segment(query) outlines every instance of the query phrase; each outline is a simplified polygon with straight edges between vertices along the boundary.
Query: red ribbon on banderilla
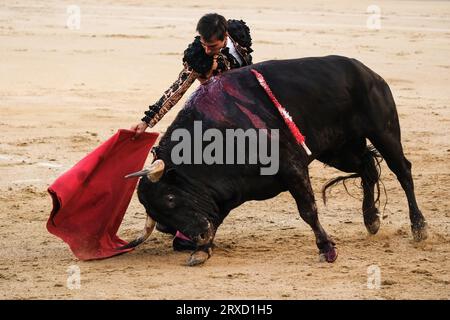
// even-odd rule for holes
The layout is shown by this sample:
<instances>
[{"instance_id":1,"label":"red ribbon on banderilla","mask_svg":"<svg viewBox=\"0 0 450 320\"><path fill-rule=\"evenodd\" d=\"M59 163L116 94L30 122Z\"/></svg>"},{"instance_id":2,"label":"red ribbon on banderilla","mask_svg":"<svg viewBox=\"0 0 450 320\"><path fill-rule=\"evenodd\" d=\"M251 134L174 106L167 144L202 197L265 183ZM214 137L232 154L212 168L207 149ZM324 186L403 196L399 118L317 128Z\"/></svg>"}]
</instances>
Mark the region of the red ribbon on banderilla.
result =
<instances>
[{"instance_id":1,"label":"red ribbon on banderilla","mask_svg":"<svg viewBox=\"0 0 450 320\"><path fill-rule=\"evenodd\" d=\"M291 132L295 138L298 144L300 144L308 155L312 155L311 151L307 146L305 142L305 138L302 134L297 126L292 119L288 112L278 101L271 90L264 78L263 75L254 69L251 69L251 71L255 76L260 84L264 89L278 110L288 127Z\"/></svg>"}]
</instances>

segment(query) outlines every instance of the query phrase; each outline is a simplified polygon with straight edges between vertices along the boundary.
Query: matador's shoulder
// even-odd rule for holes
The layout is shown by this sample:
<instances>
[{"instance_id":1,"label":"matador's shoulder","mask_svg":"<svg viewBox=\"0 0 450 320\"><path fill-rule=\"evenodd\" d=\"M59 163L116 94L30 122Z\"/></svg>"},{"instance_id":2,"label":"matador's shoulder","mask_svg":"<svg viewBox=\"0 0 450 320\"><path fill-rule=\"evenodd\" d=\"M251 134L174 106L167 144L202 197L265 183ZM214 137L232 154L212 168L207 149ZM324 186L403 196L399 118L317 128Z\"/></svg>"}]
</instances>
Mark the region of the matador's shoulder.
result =
<instances>
[{"instance_id":1,"label":"matador's shoulder","mask_svg":"<svg viewBox=\"0 0 450 320\"><path fill-rule=\"evenodd\" d=\"M188 66L198 73L202 75L206 74L211 70L213 63L213 57L208 56L205 52L200 41L200 36L196 36L193 42L189 44L188 48L184 51L183 62L188 64Z\"/></svg>"},{"instance_id":2,"label":"matador's shoulder","mask_svg":"<svg viewBox=\"0 0 450 320\"><path fill-rule=\"evenodd\" d=\"M235 20L231 19L229 20L228 21L228 32L233 39L235 41L241 46L247 49L249 54L250 53L254 50L251 50L252 43L252 39L250 33L250 29L247 25L243 20Z\"/></svg>"}]
</instances>

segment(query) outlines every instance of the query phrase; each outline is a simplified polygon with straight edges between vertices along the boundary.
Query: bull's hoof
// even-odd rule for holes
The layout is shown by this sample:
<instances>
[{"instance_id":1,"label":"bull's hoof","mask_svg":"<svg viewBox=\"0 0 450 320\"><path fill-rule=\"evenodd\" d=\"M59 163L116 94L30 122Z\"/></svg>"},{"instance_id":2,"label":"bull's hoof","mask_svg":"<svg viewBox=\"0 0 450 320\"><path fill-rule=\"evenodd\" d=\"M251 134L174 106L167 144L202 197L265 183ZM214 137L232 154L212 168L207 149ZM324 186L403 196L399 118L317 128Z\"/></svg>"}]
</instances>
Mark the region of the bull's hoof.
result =
<instances>
[{"instance_id":1,"label":"bull's hoof","mask_svg":"<svg viewBox=\"0 0 450 320\"><path fill-rule=\"evenodd\" d=\"M413 237L416 242L419 242L424 240L428 238L428 227L426 222L424 222L418 226L412 226L412 231Z\"/></svg>"},{"instance_id":2,"label":"bull's hoof","mask_svg":"<svg viewBox=\"0 0 450 320\"><path fill-rule=\"evenodd\" d=\"M380 225L380 220L379 216L376 216L376 219L373 221L369 223L365 223L366 228L369 233L373 235L377 233L379 231Z\"/></svg>"},{"instance_id":3,"label":"bull's hoof","mask_svg":"<svg viewBox=\"0 0 450 320\"><path fill-rule=\"evenodd\" d=\"M319 261L322 262L326 262L330 263L334 262L337 258L338 256L337 251L335 247L332 247L332 248L325 252L320 252L319 257Z\"/></svg>"},{"instance_id":4,"label":"bull's hoof","mask_svg":"<svg viewBox=\"0 0 450 320\"><path fill-rule=\"evenodd\" d=\"M198 248L197 250L192 253L188 260L186 264L190 267L196 266L204 263L211 257L212 251L214 244L210 243L209 245Z\"/></svg>"},{"instance_id":5,"label":"bull's hoof","mask_svg":"<svg viewBox=\"0 0 450 320\"><path fill-rule=\"evenodd\" d=\"M209 256L207 252L201 251L196 251L191 255L187 261L187 266L194 266L199 265L204 263L208 260Z\"/></svg>"}]
</instances>

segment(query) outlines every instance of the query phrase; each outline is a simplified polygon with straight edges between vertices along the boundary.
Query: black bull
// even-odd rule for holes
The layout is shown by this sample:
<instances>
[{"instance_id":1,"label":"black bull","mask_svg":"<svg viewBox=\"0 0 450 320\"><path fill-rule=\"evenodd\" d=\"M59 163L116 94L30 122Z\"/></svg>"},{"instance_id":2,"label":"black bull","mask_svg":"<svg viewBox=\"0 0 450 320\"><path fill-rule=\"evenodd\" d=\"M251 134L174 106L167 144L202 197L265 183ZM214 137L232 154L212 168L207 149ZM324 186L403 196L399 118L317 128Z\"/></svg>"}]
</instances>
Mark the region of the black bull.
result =
<instances>
[{"instance_id":1,"label":"black bull","mask_svg":"<svg viewBox=\"0 0 450 320\"><path fill-rule=\"evenodd\" d=\"M295 200L301 217L312 228L321 257L330 262L336 260L335 244L320 225L307 165L315 159L345 172L354 173L351 177L360 177L364 194L362 210L365 225L370 234L376 234L380 225L379 213L376 207L375 188L378 184L379 174L375 160L376 153L367 144L367 138L385 160L388 166L395 174L407 196L413 237L417 242L426 238L426 222L416 202L411 171L411 163L405 158L401 142L399 121L394 100L388 85L381 77L357 60L336 56L264 62L233 70L212 79L197 89L177 116L160 141L157 157L162 166L150 182L154 168L140 174L148 173L141 179L138 188L139 200L145 207L151 221L155 221L178 230L192 239L199 248L191 255L188 265L203 263L211 255L214 236L219 226L231 210L250 200L262 200L274 197L281 192L289 191ZM260 175L259 165L224 165L188 164L174 165L171 156L172 148L178 143L170 139L175 129L184 128L193 133L194 121L202 121L203 129L216 128L222 132L230 128L279 129L279 171L274 175ZM309 157L297 143L274 105L251 72L252 67L262 74L280 103L286 108L306 138L306 142L313 153ZM142 238L132 242L133 246L141 242Z\"/></svg>"}]
</instances>

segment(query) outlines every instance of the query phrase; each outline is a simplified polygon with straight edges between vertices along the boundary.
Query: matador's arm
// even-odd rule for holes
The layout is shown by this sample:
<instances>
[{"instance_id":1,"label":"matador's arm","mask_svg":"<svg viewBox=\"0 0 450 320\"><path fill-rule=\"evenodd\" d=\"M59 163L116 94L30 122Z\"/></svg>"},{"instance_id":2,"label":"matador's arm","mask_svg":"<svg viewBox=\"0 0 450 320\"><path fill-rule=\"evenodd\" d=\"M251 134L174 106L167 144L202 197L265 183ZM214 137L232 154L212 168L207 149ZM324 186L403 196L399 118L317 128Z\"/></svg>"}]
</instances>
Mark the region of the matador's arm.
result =
<instances>
[{"instance_id":1,"label":"matador's arm","mask_svg":"<svg viewBox=\"0 0 450 320\"><path fill-rule=\"evenodd\" d=\"M149 127L153 127L182 97L192 84L200 75L200 74L196 72L184 62L184 69L180 72L176 81L166 90L161 98L154 104L149 107L149 110L145 111L145 116L141 120L147 123Z\"/></svg>"},{"instance_id":2,"label":"matador's arm","mask_svg":"<svg viewBox=\"0 0 450 320\"><path fill-rule=\"evenodd\" d=\"M214 58L207 55L206 54L201 44L199 35L195 39L184 52L183 63L184 68L180 73L177 80L166 90L161 98L154 104L149 106L149 110L145 111L145 115L141 120L148 124L152 128L181 98L196 79L199 79L201 82L210 76L214 65Z\"/></svg>"}]
</instances>

